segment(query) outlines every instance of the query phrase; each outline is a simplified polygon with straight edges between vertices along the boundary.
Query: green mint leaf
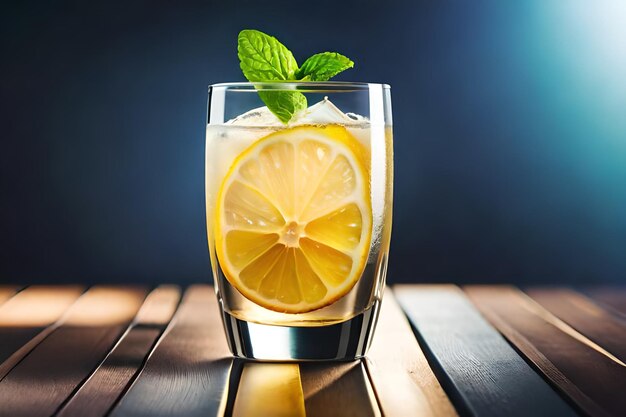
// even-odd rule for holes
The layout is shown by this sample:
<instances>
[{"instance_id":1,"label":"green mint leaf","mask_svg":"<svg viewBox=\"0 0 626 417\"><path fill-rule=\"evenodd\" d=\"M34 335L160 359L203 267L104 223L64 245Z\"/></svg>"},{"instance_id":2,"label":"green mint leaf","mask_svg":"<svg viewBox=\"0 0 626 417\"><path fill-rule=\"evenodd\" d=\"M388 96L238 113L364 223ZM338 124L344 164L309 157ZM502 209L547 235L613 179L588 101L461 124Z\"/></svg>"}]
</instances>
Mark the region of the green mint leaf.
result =
<instances>
[{"instance_id":1,"label":"green mint leaf","mask_svg":"<svg viewBox=\"0 0 626 417\"><path fill-rule=\"evenodd\" d=\"M259 91L258 93L260 97L267 106L269 110L281 120L285 124L290 121L294 114L307 108L307 99L302 93L295 91Z\"/></svg>"},{"instance_id":2,"label":"green mint leaf","mask_svg":"<svg viewBox=\"0 0 626 417\"><path fill-rule=\"evenodd\" d=\"M261 81L293 80L295 72L298 68L297 63L292 53L281 43L275 38L255 30L243 30L239 33L238 40L238 54L240 61L240 66L245 76L250 82Z\"/></svg>"},{"instance_id":3,"label":"green mint leaf","mask_svg":"<svg viewBox=\"0 0 626 417\"><path fill-rule=\"evenodd\" d=\"M275 38L256 30L242 30L238 37L238 54L240 61L240 67L248 81L253 82L295 80L295 76L298 66L293 54L281 43ZM284 123L288 123L295 113L307 108L307 101L305 96L299 92L271 91L259 91L259 95L270 111L274 114Z\"/></svg>"},{"instance_id":4,"label":"green mint leaf","mask_svg":"<svg viewBox=\"0 0 626 417\"><path fill-rule=\"evenodd\" d=\"M322 52L314 55L308 58L296 72L296 79L302 79L306 78L311 81L326 81L341 72L354 66L354 62L348 58L336 52Z\"/></svg>"}]
</instances>

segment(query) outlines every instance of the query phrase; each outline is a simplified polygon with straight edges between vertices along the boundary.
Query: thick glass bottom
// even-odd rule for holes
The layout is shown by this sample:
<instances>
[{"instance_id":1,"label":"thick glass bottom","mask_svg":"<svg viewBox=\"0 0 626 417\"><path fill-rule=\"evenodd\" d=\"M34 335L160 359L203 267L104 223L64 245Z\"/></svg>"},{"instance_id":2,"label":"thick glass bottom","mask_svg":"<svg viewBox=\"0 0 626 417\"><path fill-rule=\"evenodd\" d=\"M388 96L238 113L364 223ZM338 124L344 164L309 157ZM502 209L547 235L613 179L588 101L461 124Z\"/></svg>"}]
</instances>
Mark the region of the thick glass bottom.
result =
<instances>
[{"instance_id":1,"label":"thick glass bottom","mask_svg":"<svg viewBox=\"0 0 626 417\"><path fill-rule=\"evenodd\" d=\"M378 315L380 302L376 300L371 307L360 314L346 321L326 326L312 327L297 327L268 325L244 321L229 314L222 309L222 315L227 338L230 349L234 356L247 359L262 361L313 361L322 360L347 361L364 357L370 345Z\"/></svg>"}]
</instances>

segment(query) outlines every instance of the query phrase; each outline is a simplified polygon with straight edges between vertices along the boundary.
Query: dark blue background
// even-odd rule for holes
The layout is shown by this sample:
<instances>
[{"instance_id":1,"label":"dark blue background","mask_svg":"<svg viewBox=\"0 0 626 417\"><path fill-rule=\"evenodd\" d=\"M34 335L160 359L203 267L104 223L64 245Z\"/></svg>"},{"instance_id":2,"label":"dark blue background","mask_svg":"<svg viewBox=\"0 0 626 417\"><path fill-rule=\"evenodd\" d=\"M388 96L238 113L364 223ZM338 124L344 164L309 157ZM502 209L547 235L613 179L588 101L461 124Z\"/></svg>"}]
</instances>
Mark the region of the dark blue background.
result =
<instances>
[{"instance_id":1,"label":"dark blue background","mask_svg":"<svg viewBox=\"0 0 626 417\"><path fill-rule=\"evenodd\" d=\"M520 282L625 282L626 269L626 7L624 2L400 2L204 2L200 3L152 1L53 3L3 2L0 26L1 43L0 254L0 280L25 282L108 281L197 281L210 279L204 223L203 171L207 84L242 79L236 55L236 35L241 28L257 28L274 35L291 48L300 61L316 51L337 50L356 60L356 67L338 79L390 83L392 87L395 139L396 183L390 281Z\"/></svg>"}]
</instances>

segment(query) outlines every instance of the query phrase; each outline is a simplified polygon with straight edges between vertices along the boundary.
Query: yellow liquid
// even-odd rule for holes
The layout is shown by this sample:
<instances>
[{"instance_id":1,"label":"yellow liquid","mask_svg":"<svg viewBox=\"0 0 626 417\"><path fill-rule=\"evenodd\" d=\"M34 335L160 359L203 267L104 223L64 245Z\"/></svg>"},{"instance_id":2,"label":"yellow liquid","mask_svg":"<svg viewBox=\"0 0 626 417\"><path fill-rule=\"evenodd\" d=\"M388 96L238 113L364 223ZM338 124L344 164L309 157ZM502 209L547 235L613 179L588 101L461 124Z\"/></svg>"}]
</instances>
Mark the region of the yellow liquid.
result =
<instances>
[{"instance_id":1,"label":"yellow liquid","mask_svg":"<svg viewBox=\"0 0 626 417\"><path fill-rule=\"evenodd\" d=\"M206 143L206 196L208 240L213 273L217 293L224 310L231 315L246 321L287 326L321 326L348 320L370 308L376 299L381 300L386 272L391 230L393 169L392 127L361 122L344 127L370 151L369 171L370 191L373 224L372 235L367 264L361 276L353 288L344 296L332 304L314 311L297 314L275 312L260 306L247 299L234 287L229 283L221 269L215 251L215 243L214 224L217 194L226 174L236 158L250 146L263 137L283 129L285 127L266 127L240 126L229 124L207 126Z\"/></svg>"}]
</instances>

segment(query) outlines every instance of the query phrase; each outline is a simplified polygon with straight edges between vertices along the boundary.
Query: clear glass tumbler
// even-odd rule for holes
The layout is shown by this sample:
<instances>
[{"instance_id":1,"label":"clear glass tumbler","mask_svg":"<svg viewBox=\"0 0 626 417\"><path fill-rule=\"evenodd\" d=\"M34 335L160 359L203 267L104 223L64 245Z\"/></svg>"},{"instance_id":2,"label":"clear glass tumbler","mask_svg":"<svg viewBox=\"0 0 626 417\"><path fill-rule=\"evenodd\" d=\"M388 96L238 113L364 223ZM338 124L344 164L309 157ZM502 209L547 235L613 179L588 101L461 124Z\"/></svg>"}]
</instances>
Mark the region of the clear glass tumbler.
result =
<instances>
[{"instance_id":1,"label":"clear glass tumbler","mask_svg":"<svg viewBox=\"0 0 626 417\"><path fill-rule=\"evenodd\" d=\"M277 83L234 83L216 84L209 87L208 120L206 135L206 198L208 242L216 291L230 348L234 356L265 361L313 360L350 360L364 356L371 342L383 293L388 259L392 214L393 156L390 87L382 84L335 82L281 82ZM271 102L275 112L289 111L294 102L301 109L285 124L263 104Z\"/></svg>"}]
</instances>

